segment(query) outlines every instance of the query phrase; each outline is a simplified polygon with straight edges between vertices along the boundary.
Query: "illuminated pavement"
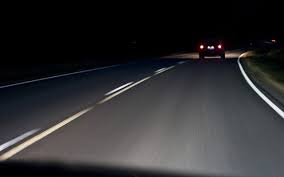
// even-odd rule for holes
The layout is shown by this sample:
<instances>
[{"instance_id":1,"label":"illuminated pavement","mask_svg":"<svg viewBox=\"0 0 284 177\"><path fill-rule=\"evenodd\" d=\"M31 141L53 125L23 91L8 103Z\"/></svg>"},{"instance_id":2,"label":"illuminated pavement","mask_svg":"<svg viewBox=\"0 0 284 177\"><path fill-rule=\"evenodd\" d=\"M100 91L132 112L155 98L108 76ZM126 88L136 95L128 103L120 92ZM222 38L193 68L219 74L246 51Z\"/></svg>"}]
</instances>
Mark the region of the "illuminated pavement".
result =
<instances>
[{"instance_id":1,"label":"illuminated pavement","mask_svg":"<svg viewBox=\"0 0 284 177\"><path fill-rule=\"evenodd\" d=\"M0 90L1 100L1 118L0 143L2 144L15 137L33 129L41 128L40 132L77 113L89 107L94 107L88 112L15 155L11 159L18 160L27 160L76 162L145 168L150 169L165 169L174 171L193 172L239 176L280 176L284 174L284 120L259 98L249 86L240 73L234 53L231 53L232 58L222 62L217 59L195 60L189 60L185 63L178 57L170 57L158 60L119 66L114 68L77 75ZM116 95L109 97L104 95L110 91L127 83L139 83L140 83ZM107 98L110 100L96 104ZM163 72L167 67L175 66Z\"/></svg>"}]
</instances>

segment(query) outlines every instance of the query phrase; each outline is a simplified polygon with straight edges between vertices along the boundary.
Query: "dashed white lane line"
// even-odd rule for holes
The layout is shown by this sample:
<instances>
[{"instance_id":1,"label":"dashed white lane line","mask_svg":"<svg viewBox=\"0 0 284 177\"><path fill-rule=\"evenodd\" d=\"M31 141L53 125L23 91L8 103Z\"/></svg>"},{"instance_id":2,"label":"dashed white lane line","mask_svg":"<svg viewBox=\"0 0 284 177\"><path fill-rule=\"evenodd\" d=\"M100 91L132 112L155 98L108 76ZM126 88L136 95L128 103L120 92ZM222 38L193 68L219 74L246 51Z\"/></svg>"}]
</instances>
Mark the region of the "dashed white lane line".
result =
<instances>
[{"instance_id":1,"label":"dashed white lane line","mask_svg":"<svg viewBox=\"0 0 284 177\"><path fill-rule=\"evenodd\" d=\"M0 146L0 152L8 148L9 147L10 147L19 142L32 135L41 129L35 129L30 131L29 131L9 141L1 145Z\"/></svg>"},{"instance_id":2,"label":"dashed white lane line","mask_svg":"<svg viewBox=\"0 0 284 177\"><path fill-rule=\"evenodd\" d=\"M61 77L72 75L84 73L93 71L105 69L119 66L121 65L119 64L115 65L114 65L103 67L91 69L75 72L69 73L48 77L37 79L32 80L28 81L21 82L13 84L6 85L0 86L0 89L16 86L22 85L35 82L41 81L48 80Z\"/></svg>"},{"instance_id":3,"label":"dashed white lane line","mask_svg":"<svg viewBox=\"0 0 284 177\"><path fill-rule=\"evenodd\" d=\"M120 86L123 88L120 88L120 87L116 89L110 92L114 93L112 95L108 94L109 92L105 95L110 95L99 102L96 104L102 104L108 101L122 93L139 84L151 78L151 76L149 77L147 77L139 81L132 84L133 83L128 84L130 83L123 85L124 86ZM171 69L175 67L175 65L171 66L167 68L162 68L156 71L154 75L156 75ZM129 86L126 87L125 85L127 85Z\"/></svg>"},{"instance_id":4,"label":"dashed white lane line","mask_svg":"<svg viewBox=\"0 0 284 177\"><path fill-rule=\"evenodd\" d=\"M65 125L76 119L86 113L93 109L93 107L91 107L79 112L72 116L67 118L61 122L46 130L31 138L18 145L4 153L5 154L0 155L0 161L2 161L6 160L10 158L21 151L33 144L47 136Z\"/></svg>"},{"instance_id":5,"label":"dashed white lane line","mask_svg":"<svg viewBox=\"0 0 284 177\"><path fill-rule=\"evenodd\" d=\"M156 70L155 73L158 73L165 70L167 68L163 68Z\"/></svg>"},{"instance_id":6,"label":"dashed white lane line","mask_svg":"<svg viewBox=\"0 0 284 177\"><path fill-rule=\"evenodd\" d=\"M129 86L109 96L105 98L96 104L102 104L108 101L117 96L133 87L134 87L143 82L151 78L152 77L147 77L143 79L137 82L136 82Z\"/></svg>"},{"instance_id":7,"label":"dashed white lane line","mask_svg":"<svg viewBox=\"0 0 284 177\"><path fill-rule=\"evenodd\" d=\"M185 61L182 61L178 62L178 64L183 64L187 62Z\"/></svg>"},{"instance_id":8,"label":"dashed white lane line","mask_svg":"<svg viewBox=\"0 0 284 177\"><path fill-rule=\"evenodd\" d=\"M242 74L246 81L250 86L264 101L276 112L284 119L284 112L268 98L257 88L249 78L243 68L240 62L240 58L243 56L244 56L245 53L241 54L238 58L237 63L238 61L239 68Z\"/></svg>"},{"instance_id":9,"label":"dashed white lane line","mask_svg":"<svg viewBox=\"0 0 284 177\"><path fill-rule=\"evenodd\" d=\"M153 75L157 75L162 73L175 67L175 65L172 65L174 66L169 67L159 71L160 72L155 72L155 74Z\"/></svg>"},{"instance_id":10,"label":"dashed white lane line","mask_svg":"<svg viewBox=\"0 0 284 177\"><path fill-rule=\"evenodd\" d=\"M157 75L162 73L166 70L162 70L163 71L155 72L154 76L155 75Z\"/></svg>"},{"instance_id":11,"label":"dashed white lane line","mask_svg":"<svg viewBox=\"0 0 284 177\"><path fill-rule=\"evenodd\" d=\"M175 67L175 65L172 66L167 68L166 70L169 70Z\"/></svg>"},{"instance_id":12,"label":"dashed white lane line","mask_svg":"<svg viewBox=\"0 0 284 177\"><path fill-rule=\"evenodd\" d=\"M72 116L67 118L61 122L44 131L33 137L14 147L1 155L0 156L0 161L4 161L10 158L23 150L28 147L40 140L59 129L64 126L83 115L90 111L95 107L93 106L79 112ZM97 103L98 104L102 104L108 101L122 93L130 89L151 78L153 76L149 76L134 83L126 83L129 85L124 87L117 90L115 88L116 92ZM37 132L40 129L36 129L29 132L28 132L19 137L6 143L2 145L1 145L3 149L5 149L11 146L13 146L12 145L11 141L13 142L14 141L13 145L20 141ZM164 69L162 72L169 70L175 67L175 65L172 66Z\"/></svg>"},{"instance_id":13,"label":"dashed white lane line","mask_svg":"<svg viewBox=\"0 0 284 177\"><path fill-rule=\"evenodd\" d=\"M132 84L134 82L130 82L128 83L123 85L119 87L114 89L104 95L107 96L113 94L113 93L118 91Z\"/></svg>"}]
</instances>

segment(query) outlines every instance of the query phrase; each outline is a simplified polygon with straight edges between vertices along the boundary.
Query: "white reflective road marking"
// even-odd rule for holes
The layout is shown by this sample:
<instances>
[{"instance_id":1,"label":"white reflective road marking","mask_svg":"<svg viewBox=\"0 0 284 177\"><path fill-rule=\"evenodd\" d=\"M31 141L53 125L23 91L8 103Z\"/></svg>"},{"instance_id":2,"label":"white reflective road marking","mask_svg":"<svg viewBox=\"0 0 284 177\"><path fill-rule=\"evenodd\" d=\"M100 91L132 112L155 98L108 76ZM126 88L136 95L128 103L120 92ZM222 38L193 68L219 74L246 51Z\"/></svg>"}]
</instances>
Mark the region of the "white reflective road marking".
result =
<instances>
[{"instance_id":1,"label":"white reflective road marking","mask_svg":"<svg viewBox=\"0 0 284 177\"><path fill-rule=\"evenodd\" d=\"M120 66L119 63L118 65L114 65L103 67L91 69L75 72L69 73L48 77L37 79L32 80L28 81L21 82L13 84L6 85L2 86L0 86L0 89L5 88L21 85L22 85L35 82L47 80L61 77L72 75L84 73L93 71L100 70L104 69L109 68Z\"/></svg>"},{"instance_id":2,"label":"white reflective road marking","mask_svg":"<svg viewBox=\"0 0 284 177\"><path fill-rule=\"evenodd\" d=\"M29 131L9 141L1 145L0 146L0 152L13 145L19 142L35 133L41 129L35 129L30 131Z\"/></svg>"},{"instance_id":3,"label":"white reflective road marking","mask_svg":"<svg viewBox=\"0 0 284 177\"><path fill-rule=\"evenodd\" d=\"M105 94L105 96L107 96L114 93L115 92L116 92L132 84L134 82L130 82L128 83L123 85Z\"/></svg>"},{"instance_id":4,"label":"white reflective road marking","mask_svg":"<svg viewBox=\"0 0 284 177\"><path fill-rule=\"evenodd\" d=\"M187 62L185 61L182 61L178 62L178 64L183 64Z\"/></svg>"},{"instance_id":5,"label":"white reflective road marking","mask_svg":"<svg viewBox=\"0 0 284 177\"><path fill-rule=\"evenodd\" d=\"M108 101L122 93L130 89L131 88L132 88L145 81L151 78L152 77L147 77L143 79L123 89L109 96L97 103L98 104L102 104Z\"/></svg>"},{"instance_id":6,"label":"white reflective road marking","mask_svg":"<svg viewBox=\"0 0 284 177\"><path fill-rule=\"evenodd\" d=\"M174 65L170 67L169 67L159 71L159 72L156 71L154 75L160 74L175 67L175 65Z\"/></svg>"},{"instance_id":7,"label":"white reflective road marking","mask_svg":"<svg viewBox=\"0 0 284 177\"><path fill-rule=\"evenodd\" d=\"M166 70L169 70L175 67L175 65L172 66L167 68Z\"/></svg>"},{"instance_id":8,"label":"white reflective road marking","mask_svg":"<svg viewBox=\"0 0 284 177\"><path fill-rule=\"evenodd\" d=\"M253 83L249 78L245 72L240 62L240 58L246 53L241 54L238 58L238 61L237 61L241 72L243 76L252 89L268 104L271 108L275 111L284 119L284 112L276 105L259 90Z\"/></svg>"},{"instance_id":9,"label":"white reflective road marking","mask_svg":"<svg viewBox=\"0 0 284 177\"><path fill-rule=\"evenodd\" d=\"M3 161L8 159L28 147L47 136L57 130L83 115L92 110L95 107L90 107L86 109L79 112L72 116L67 118L61 122L44 131L33 137L27 140L11 149L1 155L0 156L0 161ZM147 77L133 84L132 83L128 83L110 92L114 93L96 104L102 104L108 101L118 95L130 89L147 80L151 78L152 77ZM30 131L32 132L27 132L27 133L15 139L0 146L4 149L11 146L13 141L15 142L14 144L35 133L38 129L34 130ZM169 67L159 71L160 73L171 69L175 67L175 65L170 67ZM87 71L83 71L79 73L85 72L89 72ZM57 77L61 77L62 75L60 76L54 76ZM19 83L19 85L21 84L25 84L23 83ZM44 79L48 79L50 78L46 78Z\"/></svg>"},{"instance_id":10,"label":"white reflective road marking","mask_svg":"<svg viewBox=\"0 0 284 177\"><path fill-rule=\"evenodd\" d=\"M163 68L156 70L155 73L158 73L165 70L167 68Z\"/></svg>"},{"instance_id":11,"label":"white reflective road marking","mask_svg":"<svg viewBox=\"0 0 284 177\"><path fill-rule=\"evenodd\" d=\"M8 151L1 155L0 156L0 161L3 161L8 159L26 148L40 140L67 124L79 117L93 109L93 107L91 107L79 112L72 116L67 118L61 122L48 129L33 137L16 146Z\"/></svg>"}]
</instances>

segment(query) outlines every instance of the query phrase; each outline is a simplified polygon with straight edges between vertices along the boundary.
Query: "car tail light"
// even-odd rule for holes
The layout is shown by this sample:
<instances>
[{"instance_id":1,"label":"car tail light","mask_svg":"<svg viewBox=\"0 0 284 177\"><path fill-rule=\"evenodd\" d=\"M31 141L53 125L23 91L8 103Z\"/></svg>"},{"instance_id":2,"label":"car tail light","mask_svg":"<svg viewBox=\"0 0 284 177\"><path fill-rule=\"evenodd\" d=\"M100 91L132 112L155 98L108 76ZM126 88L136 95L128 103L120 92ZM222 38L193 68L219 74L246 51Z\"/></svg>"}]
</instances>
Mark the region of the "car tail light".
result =
<instances>
[{"instance_id":1,"label":"car tail light","mask_svg":"<svg viewBox=\"0 0 284 177\"><path fill-rule=\"evenodd\" d=\"M222 47L222 45L220 43L218 46L218 49L221 49Z\"/></svg>"},{"instance_id":2,"label":"car tail light","mask_svg":"<svg viewBox=\"0 0 284 177\"><path fill-rule=\"evenodd\" d=\"M200 49L204 49L204 45L200 45Z\"/></svg>"}]
</instances>

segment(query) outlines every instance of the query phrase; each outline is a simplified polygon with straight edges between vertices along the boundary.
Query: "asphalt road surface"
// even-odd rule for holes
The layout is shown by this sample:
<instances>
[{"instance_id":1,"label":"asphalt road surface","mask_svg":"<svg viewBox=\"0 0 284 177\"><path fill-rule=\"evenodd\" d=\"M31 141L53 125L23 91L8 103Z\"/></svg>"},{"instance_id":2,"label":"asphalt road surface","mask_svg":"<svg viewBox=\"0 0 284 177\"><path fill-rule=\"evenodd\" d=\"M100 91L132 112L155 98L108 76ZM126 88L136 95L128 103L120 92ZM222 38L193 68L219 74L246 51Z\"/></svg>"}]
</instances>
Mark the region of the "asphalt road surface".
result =
<instances>
[{"instance_id":1,"label":"asphalt road surface","mask_svg":"<svg viewBox=\"0 0 284 177\"><path fill-rule=\"evenodd\" d=\"M1 151L0 156L29 139L86 109L82 114L72 121L42 137L14 155L9 160L59 161L77 163L114 165L173 171L231 175L236 176L284 176L284 120L255 93L245 81L239 69L235 56L224 61L217 59L207 59L203 61L187 58L183 55L182 59L170 57L123 65L105 69L12 87L0 89L0 145L8 142L14 138L32 130L39 130L32 135L10 147ZM105 94L125 84L129 84L120 90L106 95Z\"/></svg>"}]
</instances>

